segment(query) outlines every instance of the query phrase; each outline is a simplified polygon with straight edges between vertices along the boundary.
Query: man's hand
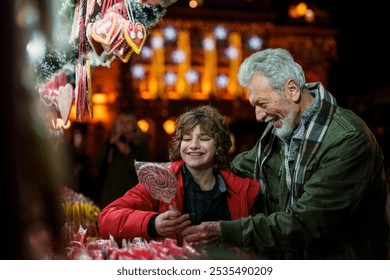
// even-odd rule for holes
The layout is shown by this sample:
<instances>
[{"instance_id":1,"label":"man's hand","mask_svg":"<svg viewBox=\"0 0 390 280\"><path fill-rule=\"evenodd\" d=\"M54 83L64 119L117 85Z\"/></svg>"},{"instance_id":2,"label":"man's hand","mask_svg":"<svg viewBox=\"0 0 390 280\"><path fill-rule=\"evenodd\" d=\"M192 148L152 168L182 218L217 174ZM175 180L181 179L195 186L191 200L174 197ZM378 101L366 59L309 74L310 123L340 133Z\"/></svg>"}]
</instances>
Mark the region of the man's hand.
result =
<instances>
[{"instance_id":1,"label":"man's hand","mask_svg":"<svg viewBox=\"0 0 390 280\"><path fill-rule=\"evenodd\" d=\"M202 222L200 225L190 226L183 230L182 234L183 240L192 244L196 246L201 246L207 244L216 243L220 242L221 238L221 232L219 222Z\"/></svg>"},{"instance_id":2,"label":"man's hand","mask_svg":"<svg viewBox=\"0 0 390 280\"><path fill-rule=\"evenodd\" d=\"M186 214L182 215L180 211L174 210L169 210L165 212L158 215L155 221L155 225L156 231L160 236L164 236L165 237L175 233L180 232L184 229L190 225L189 214Z\"/></svg>"}]
</instances>

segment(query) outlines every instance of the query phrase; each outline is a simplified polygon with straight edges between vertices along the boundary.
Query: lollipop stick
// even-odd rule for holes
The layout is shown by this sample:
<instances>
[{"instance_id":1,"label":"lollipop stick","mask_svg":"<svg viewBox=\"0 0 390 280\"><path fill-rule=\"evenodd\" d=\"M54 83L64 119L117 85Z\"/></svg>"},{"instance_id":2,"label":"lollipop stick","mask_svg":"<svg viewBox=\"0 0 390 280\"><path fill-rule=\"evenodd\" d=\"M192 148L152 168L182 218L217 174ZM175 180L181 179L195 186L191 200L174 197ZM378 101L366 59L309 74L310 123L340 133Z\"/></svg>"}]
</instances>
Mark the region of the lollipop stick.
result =
<instances>
[{"instance_id":1,"label":"lollipop stick","mask_svg":"<svg viewBox=\"0 0 390 280\"><path fill-rule=\"evenodd\" d=\"M176 210L177 212L177 209L175 205L173 204L169 204L169 210Z\"/></svg>"}]
</instances>

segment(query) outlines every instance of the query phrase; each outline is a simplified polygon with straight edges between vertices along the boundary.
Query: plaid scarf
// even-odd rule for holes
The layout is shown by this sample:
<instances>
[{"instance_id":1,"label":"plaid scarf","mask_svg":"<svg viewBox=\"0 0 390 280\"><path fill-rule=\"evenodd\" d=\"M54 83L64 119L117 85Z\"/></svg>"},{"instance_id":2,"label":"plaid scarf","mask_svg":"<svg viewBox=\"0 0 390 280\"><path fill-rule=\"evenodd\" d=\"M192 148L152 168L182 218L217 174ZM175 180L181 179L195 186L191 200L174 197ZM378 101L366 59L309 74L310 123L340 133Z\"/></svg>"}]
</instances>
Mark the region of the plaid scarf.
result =
<instances>
[{"instance_id":1,"label":"plaid scarf","mask_svg":"<svg viewBox=\"0 0 390 280\"><path fill-rule=\"evenodd\" d=\"M294 201L302 195L304 185L306 169L319 147L325 134L337 106L335 98L328 92L324 88L321 83L309 83L308 85L309 91L319 98L319 105L317 109L313 114L311 119L308 123L304 133L303 139L299 147L297 158L295 162L294 171L292 175L292 187L291 192L292 196L292 201ZM265 200L264 202L266 206L264 210L268 213L269 211L268 206L267 187L264 176L263 169L264 162L271 153L276 134L272 133L273 126L270 122L266 128L260 140L258 155L256 159L254 172L256 180L260 181L262 185L261 189Z\"/></svg>"}]
</instances>

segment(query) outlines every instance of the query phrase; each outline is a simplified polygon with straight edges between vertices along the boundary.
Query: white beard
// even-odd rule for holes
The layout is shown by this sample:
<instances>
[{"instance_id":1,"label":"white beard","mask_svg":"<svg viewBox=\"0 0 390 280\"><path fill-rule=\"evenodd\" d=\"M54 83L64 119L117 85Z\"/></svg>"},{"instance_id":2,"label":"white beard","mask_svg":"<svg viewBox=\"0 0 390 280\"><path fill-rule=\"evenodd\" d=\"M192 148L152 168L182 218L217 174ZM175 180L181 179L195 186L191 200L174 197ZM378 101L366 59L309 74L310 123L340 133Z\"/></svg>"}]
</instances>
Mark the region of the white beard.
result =
<instances>
[{"instance_id":1,"label":"white beard","mask_svg":"<svg viewBox=\"0 0 390 280\"><path fill-rule=\"evenodd\" d=\"M288 114L288 115L285 119L281 120L282 124L283 125L279 128L275 128L275 132L276 134L279 138L288 139L293 135L294 129L293 125L295 117L294 113L291 107L290 108Z\"/></svg>"}]
</instances>

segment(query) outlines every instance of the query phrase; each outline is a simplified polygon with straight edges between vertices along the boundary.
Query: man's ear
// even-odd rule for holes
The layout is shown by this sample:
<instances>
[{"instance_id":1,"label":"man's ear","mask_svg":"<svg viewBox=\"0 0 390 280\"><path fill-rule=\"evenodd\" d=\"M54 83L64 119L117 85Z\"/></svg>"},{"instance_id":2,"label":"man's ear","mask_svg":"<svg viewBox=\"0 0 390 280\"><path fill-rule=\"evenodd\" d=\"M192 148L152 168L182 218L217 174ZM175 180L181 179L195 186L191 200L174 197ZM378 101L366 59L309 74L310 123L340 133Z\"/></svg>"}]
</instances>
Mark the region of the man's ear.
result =
<instances>
[{"instance_id":1,"label":"man's ear","mask_svg":"<svg viewBox=\"0 0 390 280\"><path fill-rule=\"evenodd\" d=\"M287 90L288 94L290 97L292 101L297 102L299 101L301 93L300 90L299 85L293 79L289 79L286 84L287 86Z\"/></svg>"}]
</instances>

